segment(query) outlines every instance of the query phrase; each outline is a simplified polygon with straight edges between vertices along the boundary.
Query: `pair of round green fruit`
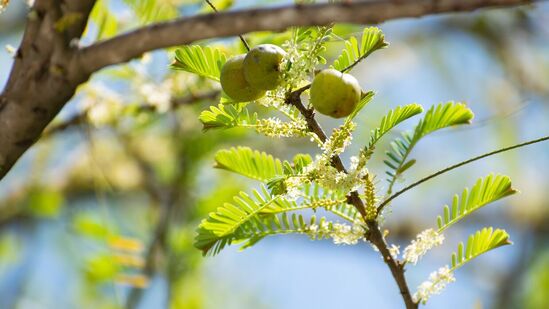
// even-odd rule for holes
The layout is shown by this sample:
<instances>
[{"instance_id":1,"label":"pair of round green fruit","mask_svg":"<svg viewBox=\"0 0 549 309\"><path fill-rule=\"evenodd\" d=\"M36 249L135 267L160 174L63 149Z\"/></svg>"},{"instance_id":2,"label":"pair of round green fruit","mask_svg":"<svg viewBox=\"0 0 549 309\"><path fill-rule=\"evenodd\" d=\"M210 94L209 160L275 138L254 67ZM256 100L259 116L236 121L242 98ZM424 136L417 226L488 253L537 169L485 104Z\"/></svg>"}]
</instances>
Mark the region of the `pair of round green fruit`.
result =
<instances>
[{"instance_id":1,"label":"pair of round green fruit","mask_svg":"<svg viewBox=\"0 0 549 309\"><path fill-rule=\"evenodd\" d=\"M281 83L281 63L286 51L275 45L269 44L263 44L255 47L247 53L233 57L226 62L221 71L220 82L224 92L232 99L239 102L245 102L255 100L264 96L266 91L274 89Z\"/></svg>"},{"instance_id":2,"label":"pair of round green fruit","mask_svg":"<svg viewBox=\"0 0 549 309\"><path fill-rule=\"evenodd\" d=\"M310 92L310 102L319 113L336 118L341 118L350 115L355 109L361 98L362 91L358 81L351 75L332 69L327 69L318 73L315 77L311 85Z\"/></svg>"}]
</instances>

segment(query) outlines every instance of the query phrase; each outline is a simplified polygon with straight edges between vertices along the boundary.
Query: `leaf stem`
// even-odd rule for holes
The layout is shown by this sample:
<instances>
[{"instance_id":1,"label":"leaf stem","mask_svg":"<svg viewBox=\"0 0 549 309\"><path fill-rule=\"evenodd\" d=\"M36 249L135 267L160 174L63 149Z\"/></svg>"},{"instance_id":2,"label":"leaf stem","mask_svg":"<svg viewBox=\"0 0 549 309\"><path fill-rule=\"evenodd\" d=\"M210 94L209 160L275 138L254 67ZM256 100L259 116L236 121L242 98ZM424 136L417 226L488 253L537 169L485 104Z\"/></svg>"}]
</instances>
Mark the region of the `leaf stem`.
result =
<instances>
[{"instance_id":1,"label":"leaf stem","mask_svg":"<svg viewBox=\"0 0 549 309\"><path fill-rule=\"evenodd\" d=\"M242 35L238 35L238 36L248 52L250 51L250 47L249 45ZM217 9L210 0L205 0L208 5L213 9L215 13L218 13L218 11Z\"/></svg>"},{"instance_id":2,"label":"leaf stem","mask_svg":"<svg viewBox=\"0 0 549 309\"><path fill-rule=\"evenodd\" d=\"M380 214L385 207L394 199L409 190L429 180L447 172L457 168L481 159L500 153L508 151L514 149L537 143L549 140L549 135L544 137L503 148L487 153L480 155L464 161L458 163L443 169L436 172L415 182L392 195L382 202L378 207L378 214Z\"/></svg>"}]
</instances>

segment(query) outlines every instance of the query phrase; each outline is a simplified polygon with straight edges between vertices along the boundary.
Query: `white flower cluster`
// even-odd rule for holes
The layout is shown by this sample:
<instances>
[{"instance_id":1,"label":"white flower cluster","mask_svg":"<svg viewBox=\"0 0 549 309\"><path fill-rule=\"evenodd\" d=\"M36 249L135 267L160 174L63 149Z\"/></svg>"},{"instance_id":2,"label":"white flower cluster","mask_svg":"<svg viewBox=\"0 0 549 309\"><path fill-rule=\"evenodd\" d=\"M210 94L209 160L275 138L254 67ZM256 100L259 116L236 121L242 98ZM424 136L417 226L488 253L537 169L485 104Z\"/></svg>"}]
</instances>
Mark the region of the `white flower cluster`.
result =
<instances>
[{"instance_id":1,"label":"white flower cluster","mask_svg":"<svg viewBox=\"0 0 549 309\"><path fill-rule=\"evenodd\" d=\"M312 239L331 238L333 239L334 244L341 244L352 245L357 244L359 240L364 239L365 230L363 225L359 220L352 225L337 223L331 224L326 221L321 221L320 225L312 224L309 228L308 234Z\"/></svg>"},{"instance_id":2,"label":"white flower cluster","mask_svg":"<svg viewBox=\"0 0 549 309\"><path fill-rule=\"evenodd\" d=\"M325 59L319 55L326 49L322 43L328 38L331 31L331 27L318 27L315 31L306 33L304 32L295 32L294 37L282 44L282 48L286 51L286 56L281 67L289 69L284 71L283 80L283 86L287 89L294 89L303 86L303 82L313 77L314 69L321 63L325 63Z\"/></svg>"},{"instance_id":3,"label":"white flower cluster","mask_svg":"<svg viewBox=\"0 0 549 309\"><path fill-rule=\"evenodd\" d=\"M307 133L307 125L305 121L301 120L289 122L283 122L277 118L269 118L267 119L262 119L258 120L255 126L256 131L269 137L296 137L305 136Z\"/></svg>"},{"instance_id":4,"label":"white flower cluster","mask_svg":"<svg viewBox=\"0 0 549 309\"><path fill-rule=\"evenodd\" d=\"M329 237L331 230L331 228L330 223L324 220L321 220L320 225L316 224L311 224L309 227L308 231L307 231L309 236L314 240Z\"/></svg>"},{"instance_id":5,"label":"white flower cluster","mask_svg":"<svg viewBox=\"0 0 549 309\"><path fill-rule=\"evenodd\" d=\"M263 106L268 107L276 109L286 114L292 113L291 112L292 105L286 104L285 97L286 91L283 87L279 87L272 91L267 92L266 96L256 100L256 102Z\"/></svg>"},{"instance_id":6,"label":"white flower cluster","mask_svg":"<svg viewBox=\"0 0 549 309\"><path fill-rule=\"evenodd\" d=\"M453 274L449 267L447 265L440 268L436 271L431 273L428 280L424 282L419 285L417 291L413 296L413 301L425 304L429 298L433 295L438 294L445 288L447 284L455 281Z\"/></svg>"},{"instance_id":7,"label":"white flower cluster","mask_svg":"<svg viewBox=\"0 0 549 309\"><path fill-rule=\"evenodd\" d=\"M364 234L365 232L364 228L361 223L357 222L351 226L346 224L341 224L337 223L333 225L333 230L331 236L333 239L334 244L341 244L352 245L357 244L359 240L364 238Z\"/></svg>"},{"instance_id":8,"label":"white flower cluster","mask_svg":"<svg viewBox=\"0 0 549 309\"><path fill-rule=\"evenodd\" d=\"M349 121L333 131L332 135L330 137L324 144L322 148L324 151L324 155L329 158L340 154L350 145L352 138L352 132L356 129L356 125L353 121Z\"/></svg>"},{"instance_id":9,"label":"white flower cluster","mask_svg":"<svg viewBox=\"0 0 549 309\"><path fill-rule=\"evenodd\" d=\"M339 171L331 165L331 160L324 155L316 157L315 161L304 168L303 173L309 181L314 181L326 190L338 191L346 193L356 190L362 185L362 179L368 172L364 165L356 163L359 159L357 158L351 158L352 163L348 173Z\"/></svg>"},{"instance_id":10,"label":"white flower cluster","mask_svg":"<svg viewBox=\"0 0 549 309\"><path fill-rule=\"evenodd\" d=\"M147 82L139 86L139 92L145 99L147 103L155 107L158 112L163 113L167 112L171 106L171 96L173 85L173 79L165 79L164 83L159 84Z\"/></svg>"},{"instance_id":11,"label":"white flower cluster","mask_svg":"<svg viewBox=\"0 0 549 309\"><path fill-rule=\"evenodd\" d=\"M400 246L393 244L389 247L389 251L393 259L397 260L400 253Z\"/></svg>"},{"instance_id":12,"label":"white flower cluster","mask_svg":"<svg viewBox=\"0 0 549 309\"><path fill-rule=\"evenodd\" d=\"M293 176L285 179L284 182L286 190L284 197L286 200L293 201L297 200L299 197L303 196L303 192L301 190L302 185L309 182L307 178L300 176Z\"/></svg>"},{"instance_id":13,"label":"white flower cluster","mask_svg":"<svg viewBox=\"0 0 549 309\"><path fill-rule=\"evenodd\" d=\"M86 94L81 102L82 109L86 111L87 118L90 123L96 126L101 126L115 122L122 112L123 110L122 98L116 93L100 83L91 84L86 85L83 91Z\"/></svg>"},{"instance_id":14,"label":"white flower cluster","mask_svg":"<svg viewBox=\"0 0 549 309\"><path fill-rule=\"evenodd\" d=\"M412 240L411 244L405 248L403 256L404 260L408 263L416 264L419 260L426 252L434 247L442 244L444 240L444 235L440 234L436 231L432 229L427 229L418 234L416 240Z\"/></svg>"}]
</instances>

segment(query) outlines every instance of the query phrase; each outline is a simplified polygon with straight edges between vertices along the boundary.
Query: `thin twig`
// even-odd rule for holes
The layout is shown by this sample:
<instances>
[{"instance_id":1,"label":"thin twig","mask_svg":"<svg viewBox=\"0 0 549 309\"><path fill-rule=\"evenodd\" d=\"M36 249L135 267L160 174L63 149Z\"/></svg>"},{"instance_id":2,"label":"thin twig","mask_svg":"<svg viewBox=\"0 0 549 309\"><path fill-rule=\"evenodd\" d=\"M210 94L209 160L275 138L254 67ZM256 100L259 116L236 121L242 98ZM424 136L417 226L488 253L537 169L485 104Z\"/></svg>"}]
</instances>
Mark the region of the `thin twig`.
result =
<instances>
[{"instance_id":1,"label":"thin twig","mask_svg":"<svg viewBox=\"0 0 549 309\"><path fill-rule=\"evenodd\" d=\"M462 166L484 158L500 153L514 149L533 144L549 140L549 135L541 138L529 141L500 149L466 160L438 171L435 173L421 179L397 192L389 197L381 203L378 207L378 214L394 199L409 190L429 180L447 172Z\"/></svg>"},{"instance_id":2,"label":"thin twig","mask_svg":"<svg viewBox=\"0 0 549 309\"><path fill-rule=\"evenodd\" d=\"M250 47L247 42L242 35L238 35L238 36L248 52L250 51ZM218 13L218 11L217 9L210 0L205 0L208 5L214 10L214 12Z\"/></svg>"},{"instance_id":3,"label":"thin twig","mask_svg":"<svg viewBox=\"0 0 549 309\"><path fill-rule=\"evenodd\" d=\"M206 100L215 99L220 94L220 90L213 90L202 93L196 94L190 94L186 96L173 98L170 104L170 109L174 110L181 106L194 104ZM44 139L82 124L85 124L86 120L86 112L80 113L82 114L77 114L66 120L57 124L53 125L48 129L46 129L42 135L41 139ZM137 109L138 112L154 111L154 107L150 105L142 104Z\"/></svg>"}]
</instances>

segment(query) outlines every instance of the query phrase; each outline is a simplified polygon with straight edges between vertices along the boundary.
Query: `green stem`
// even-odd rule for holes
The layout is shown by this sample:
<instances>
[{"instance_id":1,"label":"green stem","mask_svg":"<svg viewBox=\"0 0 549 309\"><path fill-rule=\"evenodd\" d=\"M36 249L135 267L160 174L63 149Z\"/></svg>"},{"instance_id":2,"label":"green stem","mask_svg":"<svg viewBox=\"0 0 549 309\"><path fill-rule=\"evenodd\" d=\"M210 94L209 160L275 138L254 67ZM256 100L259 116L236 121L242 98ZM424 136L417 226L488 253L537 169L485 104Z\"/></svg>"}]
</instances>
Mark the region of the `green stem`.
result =
<instances>
[{"instance_id":1,"label":"green stem","mask_svg":"<svg viewBox=\"0 0 549 309\"><path fill-rule=\"evenodd\" d=\"M421 179L397 192L389 197L381 203L378 207L378 214L394 199L409 190L429 180L447 172L457 168L481 159L500 153L525 146L549 140L549 136L544 137L522 143L507 147L496 150L461 162L438 171L435 173Z\"/></svg>"}]
</instances>

